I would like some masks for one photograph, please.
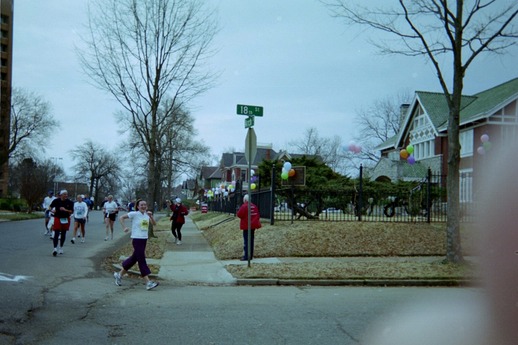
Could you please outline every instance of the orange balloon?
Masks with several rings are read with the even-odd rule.
[[[295,176],[296,173],[294,169],[290,169],[288,173],[288,176],[291,177]]]
[[[402,149],[400,152],[400,157],[403,159],[407,159],[409,155],[408,151],[406,149]]]

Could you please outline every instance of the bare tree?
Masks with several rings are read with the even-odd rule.
[[[401,92],[393,97],[387,97],[374,101],[373,105],[357,112],[356,121],[359,127],[359,135],[354,139],[362,149],[360,153],[348,155],[352,159],[361,161],[364,166],[378,162],[379,158],[379,154],[373,149],[395,135],[399,132],[402,120],[402,105],[410,103],[411,97],[409,92]]]
[[[148,188],[148,202],[151,206],[159,199],[161,188],[160,178],[162,150],[159,132],[176,110],[181,108],[196,96],[210,88],[216,76],[201,69],[205,60],[212,55],[210,45],[217,30],[213,15],[203,6],[204,2],[197,0],[95,0],[90,8],[89,19],[89,37],[85,38],[86,48],[81,51],[79,56],[85,73],[90,77],[96,86],[111,93],[124,109],[123,118],[130,124],[137,135],[139,143],[147,154]],[[160,110],[166,100],[171,100],[161,117]]]
[[[83,144],[76,147],[71,153],[75,162],[77,162],[73,167],[78,181],[86,181],[89,185],[89,195],[94,196],[94,200],[99,203],[99,196],[102,190],[108,192],[116,190],[118,182],[120,178],[118,174],[119,166],[118,162],[114,155],[108,152],[98,144],[93,143],[90,139]]]
[[[321,137],[318,131],[314,126],[306,129],[304,136],[300,139],[289,142],[290,147],[293,147],[295,153],[310,155],[319,156],[325,164],[335,171],[341,171],[343,167],[342,162],[343,156],[342,152],[343,150],[341,137],[335,136],[331,138]]]
[[[49,160],[42,162],[38,162],[31,158],[25,158],[18,163],[11,167],[10,180],[10,187],[11,191],[19,193],[21,198],[25,200],[28,206],[27,212],[31,213],[33,208],[41,206],[43,199],[52,183],[56,174],[62,174],[63,172],[61,168]]]
[[[11,113],[10,127],[9,156],[10,159],[22,159],[28,157],[34,157],[39,153],[45,152],[46,146],[46,140],[58,125],[51,113],[51,105],[40,96],[33,92],[20,88],[13,88],[12,92]]]
[[[354,5],[352,0],[322,0],[331,10],[334,16],[344,19],[347,24],[359,24],[387,33],[396,39],[391,41],[384,38],[374,43],[382,53],[424,57],[432,64],[436,72],[449,109],[448,128],[448,174],[447,178],[448,198],[447,225],[447,261],[456,263],[463,261],[461,249],[459,211],[459,172],[460,158],[459,125],[464,76],[474,60],[484,52],[503,53],[510,47],[517,44],[518,30],[516,19],[518,12],[518,5],[517,1],[475,0],[468,1],[460,0],[453,1],[441,0],[398,0],[399,5],[395,8],[370,8],[360,5]],[[446,55],[446,59],[441,58]]]

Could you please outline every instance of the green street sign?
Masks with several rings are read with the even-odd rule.
[[[244,105],[238,104],[237,107],[237,114],[239,115],[254,116],[263,116],[263,107],[259,106],[248,105]]]
[[[250,128],[254,126],[254,117],[252,116],[250,116],[245,119],[245,128]]]

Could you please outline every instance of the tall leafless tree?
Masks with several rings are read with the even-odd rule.
[[[84,144],[78,146],[71,151],[73,159],[76,163],[73,167],[76,176],[75,177],[77,181],[84,181],[88,183],[89,187],[89,194],[94,197],[95,202],[99,205],[100,199],[100,193],[102,189],[109,194],[116,190],[119,179],[120,166],[114,154],[107,151],[104,148],[88,139]]]
[[[502,54],[510,47],[517,44],[518,32],[517,20],[518,6],[517,1],[475,0],[458,0],[454,1],[440,0],[397,0],[398,5],[393,7],[377,8],[366,5],[364,1],[339,0],[320,0],[331,9],[333,15],[344,20],[348,24],[357,24],[373,28],[386,33],[396,39],[388,40],[384,37],[375,43],[382,53],[393,54],[400,54],[412,57],[423,57],[433,65],[449,108],[448,127],[448,170],[447,177],[448,199],[447,224],[447,261],[455,263],[463,261],[460,236],[459,205],[459,176],[460,154],[459,130],[461,102],[464,78],[470,66],[478,56],[486,52]],[[386,1],[384,5],[393,3]]]
[[[205,2],[198,0],[94,0],[90,8],[89,19],[89,36],[84,39],[85,48],[80,50],[79,56],[85,73],[90,77],[96,86],[111,93],[124,109],[123,115],[126,122],[130,124],[137,135],[138,143],[145,151],[147,156],[148,188],[147,204],[152,205],[159,200],[161,189],[162,150],[160,133],[163,126],[167,126],[176,109],[182,108],[191,100],[212,86],[216,75],[203,69],[205,61],[214,54],[210,47],[217,30],[212,11],[207,8]],[[166,100],[171,100],[165,110],[164,107]],[[166,112],[161,115],[161,109]]]
[[[51,104],[43,99],[43,97],[35,93],[22,88],[13,88],[12,92],[11,111],[10,130],[9,153],[9,158],[14,160],[28,158],[28,157],[35,158],[39,153],[43,153],[48,148],[46,140],[58,126],[57,122],[53,117],[51,111]]]
[[[355,138],[355,142],[362,148],[361,152],[348,155],[352,159],[361,161],[364,166],[368,166],[370,161],[372,165],[379,160],[379,154],[373,149],[377,146],[395,135],[399,132],[402,119],[402,105],[410,102],[412,96],[407,92],[403,91],[392,97],[390,96],[381,99],[375,100],[371,106],[367,108],[359,110],[356,115],[356,122],[359,127],[359,135]]]
[[[343,172],[344,168],[343,155],[342,139],[338,136],[330,137],[321,137],[316,127],[310,127],[306,129],[302,138],[292,141],[289,144],[293,151],[295,153],[318,156],[325,164],[335,171]]]

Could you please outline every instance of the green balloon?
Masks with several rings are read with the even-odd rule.
[[[281,178],[285,180],[287,180],[289,176],[288,173],[289,172],[284,172],[281,174]]]
[[[414,151],[414,147],[412,145],[408,145],[406,149],[406,151],[410,154],[412,154]]]

